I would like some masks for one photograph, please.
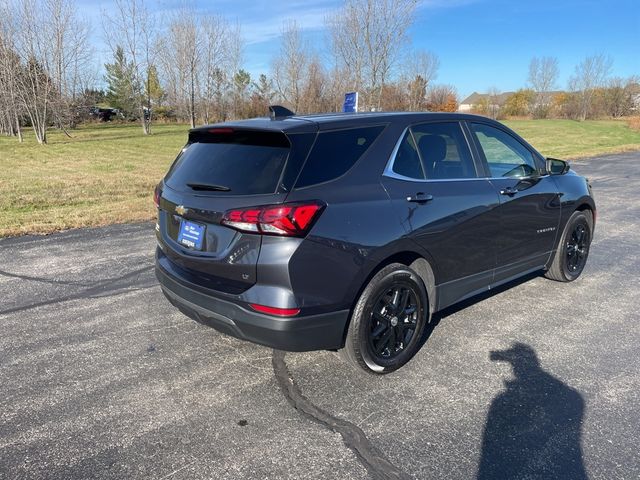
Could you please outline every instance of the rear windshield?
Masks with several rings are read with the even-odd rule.
[[[313,185],[335,179],[348,171],[366,151],[383,130],[385,126],[371,126],[373,127],[356,128],[320,133],[296,183],[297,188]]]
[[[176,160],[165,178],[165,183],[171,188],[178,190],[189,190],[208,191],[201,185],[221,187],[211,191],[217,194],[242,195],[275,193],[290,150],[290,145],[285,134],[277,132],[241,131],[226,129],[218,129],[211,132],[200,132],[192,133],[188,143]],[[202,186],[193,188],[188,185]]]

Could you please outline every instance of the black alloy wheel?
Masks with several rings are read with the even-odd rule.
[[[546,277],[557,281],[568,282],[575,280],[580,276],[586,264],[592,239],[593,231],[593,214],[587,210],[573,212],[567,223],[559,240],[558,246],[550,265],[545,275]]]
[[[412,285],[399,283],[389,288],[379,296],[371,312],[368,345],[372,356],[377,360],[387,361],[396,357],[409,345],[416,331],[418,316],[418,297]]]
[[[583,269],[586,263],[587,256],[590,240],[590,235],[589,226],[584,222],[578,222],[574,227],[567,239],[567,243],[565,248],[566,254],[566,267],[571,275],[579,274]]]
[[[422,344],[422,337],[430,316],[430,312],[426,287],[421,277],[410,267],[397,263],[391,263],[377,272],[365,287],[354,308],[343,349],[339,351],[341,357],[353,365],[375,374],[385,374],[396,370],[408,362],[418,351]]]

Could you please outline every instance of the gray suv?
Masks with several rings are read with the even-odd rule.
[[[472,115],[431,113],[375,113],[302,116],[284,115],[193,128],[185,145],[154,194],[158,211],[156,273],[167,299],[188,316],[229,335],[279,349],[297,351],[324,349],[339,350],[348,361],[372,373],[388,373],[414,357],[433,312],[531,272],[543,271],[553,280],[570,281],[578,277],[585,266],[597,212],[588,182],[561,160],[544,158],[521,138],[498,122]]]

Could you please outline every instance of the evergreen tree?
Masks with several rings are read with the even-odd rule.
[[[275,96],[275,92],[273,86],[273,82],[264,74],[260,74],[258,82],[253,84],[255,91],[260,99],[268,105],[270,104]]]
[[[165,97],[165,93],[161,86],[159,79],[158,73],[157,69],[155,65],[150,65],[148,69],[147,75],[148,75],[146,83],[145,93],[145,97],[149,99],[152,106],[157,106],[161,105]]]
[[[137,106],[139,102],[136,98],[135,92],[139,91],[134,84],[134,65],[127,61],[123,48],[118,46],[114,55],[114,61],[110,64],[105,64],[107,88],[106,97],[111,107],[119,109],[124,116],[129,119],[136,119],[138,115],[137,112]]]

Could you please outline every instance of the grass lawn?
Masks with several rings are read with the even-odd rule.
[[[46,233],[69,228],[148,220],[155,215],[152,200],[153,187],[162,177],[179,150],[185,144],[188,127],[184,125],[153,125],[152,136],[143,136],[139,125],[111,125],[97,124],[84,126],[72,132],[71,139],[54,130],[49,133],[49,145],[39,146],[28,131],[23,145],[12,138],[0,137],[0,237],[30,233]],[[626,150],[640,150],[640,132],[630,130],[625,121],[589,121],[580,123],[568,120],[517,120],[505,122],[547,156],[573,158]]]
[[[53,130],[49,131],[49,144],[45,146],[38,145],[33,135],[28,135],[22,145],[14,139],[0,137],[0,237],[28,233],[46,233],[69,228],[146,220],[153,218],[153,188],[163,176],[179,150],[186,142],[188,127],[183,125],[164,125],[152,126],[152,136],[143,136],[139,125],[122,126],[97,124],[84,126],[72,132],[73,139]]]
[[[579,122],[571,120],[515,120],[503,122],[514,130],[545,156],[563,159],[571,159],[632,150],[640,150],[640,131],[630,129],[626,120],[608,120]]]

